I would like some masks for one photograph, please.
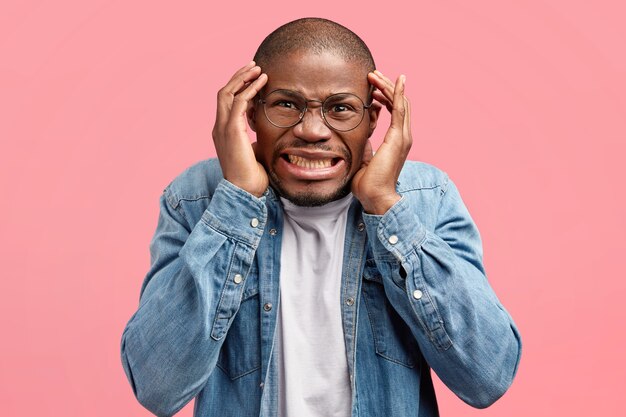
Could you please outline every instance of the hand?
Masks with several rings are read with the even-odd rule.
[[[412,144],[412,139],[410,125],[410,106],[408,100],[404,95],[405,87],[405,76],[401,75],[396,81],[395,85],[379,71],[375,71],[368,74],[368,80],[376,89],[373,93],[374,99],[384,105],[391,114],[391,122],[382,144],[373,156],[371,144],[368,140],[363,157],[362,166],[352,179],[352,192],[362,204],[366,213],[382,215],[402,197],[395,190],[398,178]]]
[[[258,197],[262,196],[269,185],[269,178],[264,168],[257,160],[247,132],[246,110],[251,102],[265,84],[268,78],[254,62],[250,63],[237,71],[226,85],[218,93],[216,122],[212,134],[217,154],[222,170],[224,178],[238,187]]]

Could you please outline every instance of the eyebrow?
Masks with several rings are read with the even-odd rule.
[[[319,101],[321,102],[332,96],[342,94],[351,94],[359,98],[363,101],[365,105],[370,105],[372,100],[371,97],[374,86],[370,84],[369,90],[366,96],[365,101],[361,96],[355,92],[349,91],[343,91],[332,93],[327,95],[322,99],[316,99],[308,98],[305,94],[300,91],[286,88],[277,88],[263,94],[263,97],[267,97],[268,95],[273,93],[277,91],[284,91],[286,95],[293,97],[301,97],[308,101]]]
[[[282,91],[286,95],[294,97],[300,96],[305,98],[306,100],[306,96],[301,92],[296,90],[285,89],[279,88],[280,89],[276,89],[269,92],[268,95],[274,92],[278,91]]]

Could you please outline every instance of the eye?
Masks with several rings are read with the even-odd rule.
[[[274,103],[274,106],[283,107],[289,109],[298,109],[298,107],[295,102],[284,100],[279,100]]]
[[[275,111],[280,111],[284,112],[289,111],[289,112],[294,111],[301,112],[302,106],[304,106],[297,101],[299,100],[293,100],[292,98],[284,97],[278,97],[268,102],[270,108],[277,110]]]
[[[358,112],[354,106],[348,103],[343,102],[339,103],[334,103],[329,105],[326,112],[335,114],[342,113],[354,113]]]
[[[343,103],[336,103],[338,104],[334,104],[330,107],[329,111],[336,113],[348,111],[354,111],[353,107],[347,104]]]
[[[360,113],[362,105],[361,101],[357,96],[350,94],[338,94],[328,97],[324,105],[325,112],[332,117],[348,117],[346,116]]]
[[[342,101],[340,102],[329,103],[326,108],[325,111],[328,116],[334,118],[341,118],[352,117],[360,112],[356,107],[351,104],[347,102]]]

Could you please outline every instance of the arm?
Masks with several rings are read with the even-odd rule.
[[[459,195],[457,188],[450,180],[445,185],[434,233],[425,229],[409,202],[409,197],[405,196],[383,215],[364,215],[376,263],[382,275],[386,294],[391,303],[410,328],[426,360],[444,383],[464,401],[475,407],[484,408],[496,401],[509,387],[517,370],[521,351],[521,341],[515,325],[496,297],[486,278],[482,262],[482,247],[479,233]]]
[[[176,200],[167,188],[162,196],[159,221],[151,246],[151,267],[142,286],[140,305],[124,330],[121,348],[123,366],[136,396],[140,403],[158,416],[169,416],[178,411],[202,389],[214,368],[227,331],[239,308],[246,278],[262,235],[267,216],[263,193],[268,185],[268,178],[262,166],[257,162],[247,134],[245,112],[248,104],[267,81],[267,77],[253,61],[234,74],[230,81],[218,93],[217,112],[213,135],[215,146],[224,177],[213,193],[210,203],[197,224],[189,224]],[[253,217],[260,221],[251,225]]]
[[[479,234],[454,184],[450,180],[445,183],[434,232],[427,230],[411,207],[410,195],[400,196],[395,188],[401,170],[412,144],[409,101],[405,96],[405,78],[401,75],[395,84],[377,70],[367,75],[370,82],[376,89],[372,96],[391,112],[391,124],[378,151],[373,156],[370,149],[363,158],[362,168],[356,173],[352,183],[352,190],[365,209],[364,217],[377,266],[382,275],[385,292],[390,302],[410,328],[425,358],[444,383],[464,401],[476,407],[486,407],[495,401],[508,389],[517,370],[521,349],[519,334],[508,313],[504,310],[487,282],[482,263],[482,247]]]
[[[258,199],[222,179],[200,221],[190,229],[179,207],[174,208],[170,203],[167,189],[160,201],[161,206],[158,225],[150,246],[152,262],[142,288],[139,308],[127,324],[122,337],[121,352],[124,369],[138,401],[157,416],[169,416],[178,411],[202,389],[214,368],[228,328],[238,309],[247,276],[263,231],[266,218],[266,209],[263,198]],[[242,275],[244,283],[235,283],[234,274]],[[256,228],[250,225],[250,218],[260,219]]]

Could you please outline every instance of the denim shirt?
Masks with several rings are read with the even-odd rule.
[[[352,389],[352,416],[438,416],[438,412],[430,369],[459,397],[474,407],[485,408],[502,396],[514,379],[521,353],[521,341],[517,328],[488,283],[483,266],[481,237],[455,186],[444,172],[423,162],[406,162],[396,187],[402,198],[383,215],[366,215],[356,198],[350,206],[346,230],[340,301],[348,367]],[[273,353],[279,298],[279,279],[283,216],[280,200],[270,187],[260,199],[224,180],[217,159],[197,163],[178,176],[162,193],[158,225],[150,246],[151,265],[141,288],[140,306],[128,323],[122,336],[121,355],[126,375],[139,402],[157,416],[171,416],[196,397],[194,416],[219,417],[275,416],[277,412],[277,365]]]

